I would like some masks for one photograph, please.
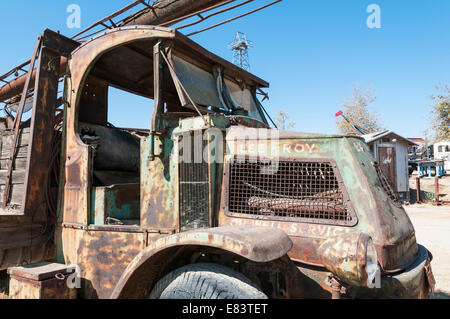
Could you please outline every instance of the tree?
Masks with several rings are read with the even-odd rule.
[[[439,85],[435,87],[438,91],[438,94],[430,96],[433,100],[431,121],[432,123],[432,129],[434,132],[434,138],[435,142],[442,141],[450,140],[450,89],[448,85]]]
[[[280,110],[276,116],[274,117],[274,121],[276,125],[279,130],[288,130],[294,127],[295,126],[295,122],[289,122],[290,116],[288,113],[283,110]]]
[[[345,116],[354,124],[371,133],[373,133],[381,130],[380,120],[377,114],[369,111],[369,105],[376,100],[376,95],[368,88],[363,90],[357,86],[354,86],[352,96],[346,99],[342,106]],[[337,125],[338,131],[342,134],[359,134],[349,123],[342,118],[337,119]]]

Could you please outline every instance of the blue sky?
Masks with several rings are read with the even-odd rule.
[[[232,52],[226,49],[237,31],[244,32],[255,45],[250,51],[251,71],[271,83],[270,101],[264,103],[270,114],[274,115],[281,109],[285,109],[296,123],[295,130],[307,132],[336,133],[335,114],[341,107],[342,103],[351,93],[353,84],[365,88],[370,86],[377,96],[377,100],[371,106],[371,110],[376,111],[383,120],[384,126],[408,137],[421,137],[429,125],[431,98],[437,84],[450,84],[450,0],[347,0],[343,1],[323,0],[285,0],[279,4],[242,19],[192,37],[203,46],[228,60],[232,60]],[[0,56],[0,74],[31,57],[37,34],[47,27],[70,36],[80,30],[66,28],[67,6],[72,3],[80,5],[82,12],[82,28],[128,4],[132,0],[98,1],[76,0],[15,0],[2,3],[0,16],[3,26],[0,30],[2,45]],[[147,101],[112,91],[110,121],[118,126],[149,127],[151,107]],[[381,7],[381,29],[368,29],[366,7],[373,2]],[[203,23],[205,27],[268,2],[263,0],[258,0],[243,8]],[[194,31],[200,27],[194,27],[185,31]]]

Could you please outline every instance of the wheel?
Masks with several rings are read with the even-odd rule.
[[[157,282],[149,297],[151,299],[269,299],[261,290],[261,289],[244,276],[226,267],[217,264],[201,263],[184,266],[170,273]]]

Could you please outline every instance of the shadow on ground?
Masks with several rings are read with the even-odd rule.
[[[423,191],[421,190],[420,194],[421,200],[422,201],[434,201],[435,199],[435,193]],[[410,188],[410,202],[411,204],[415,204],[417,201],[417,192],[415,188]],[[446,195],[447,194],[440,194],[440,197],[442,197]]]

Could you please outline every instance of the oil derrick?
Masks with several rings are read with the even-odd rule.
[[[253,43],[250,41],[248,41],[245,34],[241,32],[237,32],[235,38],[233,42],[229,44],[228,48],[233,51],[233,63],[238,66],[245,70],[250,70],[250,66],[249,59],[248,50],[253,47]]]
[[[72,36],[72,40],[82,43],[101,33],[114,28],[138,25],[152,25],[166,27],[173,27],[181,22],[191,18],[197,17],[196,21],[187,23],[183,25],[175,27],[177,31],[202,23],[210,18],[245,5],[256,0],[246,0],[236,4],[231,4],[236,0],[156,0],[152,1],[136,0],[119,10],[96,22],[87,28]],[[0,76],[0,97],[0,103],[11,104],[9,100],[18,96],[21,94],[26,81],[27,73],[26,69],[30,62],[30,59],[4,74]],[[190,33],[185,35],[191,36],[214,28],[262,10],[266,8],[282,1],[283,0],[276,0],[240,15]],[[236,63],[245,69],[249,69],[248,60],[248,46],[246,51],[243,51],[238,60],[243,63]],[[67,65],[67,57],[61,57],[60,76],[64,76]],[[119,18],[139,6],[144,6],[144,8],[124,18]],[[36,75],[36,69],[31,73],[30,83],[30,87],[33,87]],[[227,5],[229,7],[221,8]]]

